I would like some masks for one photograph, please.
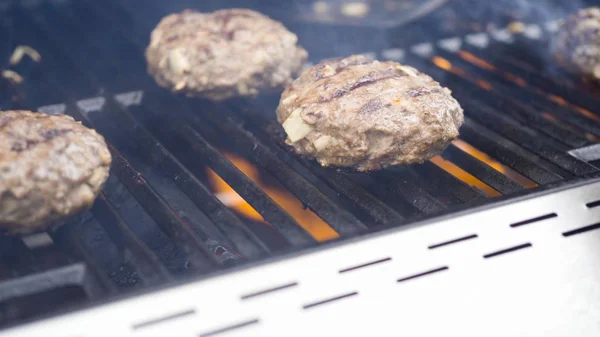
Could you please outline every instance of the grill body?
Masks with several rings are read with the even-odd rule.
[[[3,101],[2,109],[25,108],[52,114],[69,114],[106,136],[114,161],[108,184],[93,208],[53,230],[27,237],[0,237],[0,324],[16,337],[57,329],[69,335],[144,333],[159,335],[176,331],[184,335],[252,334],[265,335],[298,334],[378,328],[430,335],[445,329],[480,335],[501,316],[513,322],[491,333],[533,335],[541,331],[558,336],[569,329],[585,335],[598,332],[593,320],[597,257],[595,250],[600,154],[600,101],[592,86],[554,68],[544,52],[556,27],[556,16],[521,25],[518,31],[501,30],[502,19],[486,17],[474,22],[447,18],[461,14],[461,5],[450,4],[419,21],[397,28],[315,24],[276,6],[258,8],[285,22],[310,52],[312,62],[361,52],[413,65],[450,88],[465,110],[466,122],[459,139],[439,157],[424,164],[368,174],[337,172],[296,156],[285,145],[274,112],[279,97],[262,97],[256,101],[234,100],[219,104],[174,96],[157,88],[146,72],[143,54],[151,30],[162,15],[194,5],[183,1],[168,3],[135,1],[83,1],[17,3],[3,8],[0,33],[16,45],[31,45],[43,55],[41,64],[28,59],[13,68],[27,78],[20,87],[25,98]],[[200,10],[210,10],[224,5],[208,2]],[[407,317],[400,329],[394,316]],[[32,323],[43,317],[55,317],[50,320]],[[438,324],[425,324],[432,316]],[[550,297],[554,305],[542,305]],[[111,327],[96,324],[115,322]]]

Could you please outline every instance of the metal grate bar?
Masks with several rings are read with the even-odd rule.
[[[371,175],[374,179],[374,184],[375,190],[384,191],[396,198],[400,197],[407,201],[410,205],[418,210],[422,213],[435,213],[440,212],[446,208],[444,204],[428,194],[425,190],[420,187],[419,188],[420,182],[414,178],[408,170],[405,170],[401,175],[399,171],[393,172],[384,171],[376,172]]]
[[[453,145],[450,145],[442,156],[455,163],[462,168],[491,187],[503,194],[506,194],[522,190],[525,188],[517,183],[511,180],[506,176],[478,159],[471,156]]]
[[[85,226],[85,224],[77,223],[73,224],[69,224],[59,227],[56,231],[52,231],[49,233],[55,244],[65,247],[82,260],[94,276],[94,282],[104,291],[94,291],[93,295],[97,296],[116,293],[117,289],[115,285],[107,274],[103,273],[98,263],[83,245],[81,239],[81,226]]]
[[[390,186],[392,182],[386,182],[380,177],[376,177],[374,173],[365,173],[339,172],[338,174],[342,175],[355,184],[359,185],[371,194],[383,201],[386,205],[407,218],[410,219],[423,213],[422,211],[401,193]],[[426,202],[424,199],[413,200],[413,201]],[[435,199],[432,197],[430,203],[436,203]],[[397,177],[393,178],[398,180],[402,178],[397,176]],[[315,163],[315,166],[320,165]]]
[[[481,150],[495,158],[505,165],[522,174],[533,181],[539,184],[546,184],[563,180],[562,176],[555,172],[556,170],[552,164],[545,164],[539,160],[535,160],[536,156],[531,154],[527,151],[521,150],[518,146],[487,130],[482,126],[477,124],[472,121],[467,119],[461,131],[461,137]]]
[[[445,204],[450,205],[457,205],[482,200],[486,198],[481,192],[466,184],[431,162],[428,161],[423,164],[415,167],[411,167],[410,170],[420,177],[423,188],[436,197]]]
[[[133,255],[132,259],[132,263],[135,269],[143,276],[143,280],[151,284],[161,284],[172,279],[168,271],[160,262],[157,256],[135,235],[116,211],[113,205],[106,198],[102,192],[91,210],[91,212],[94,216],[103,226],[114,242],[123,241],[124,247]]]
[[[113,164],[112,171],[136,198],[142,205],[147,212],[154,218],[161,229],[171,237],[178,241],[181,248],[189,255],[193,268],[201,273],[205,273],[213,269],[219,264],[225,262],[216,258],[213,253],[208,250],[191,229],[189,224],[184,221],[162,198],[159,194],[150,187],[148,183],[139,171],[132,167],[130,163],[113,147],[109,145],[113,159]]]

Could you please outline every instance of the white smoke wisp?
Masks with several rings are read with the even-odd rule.
[[[531,23],[544,23],[564,18],[582,8],[586,6],[582,0],[484,0],[455,0],[468,17],[475,18],[485,19],[497,25],[501,25],[512,18],[525,21]]]

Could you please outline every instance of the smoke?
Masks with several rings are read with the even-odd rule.
[[[493,0],[489,1],[483,0],[458,0],[457,3],[462,13],[469,18],[476,20],[480,20],[484,19],[499,26],[505,25],[515,20],[521,20],[527,22],[533,22],[542,23],[561,19],[586,6],[585,0]]]

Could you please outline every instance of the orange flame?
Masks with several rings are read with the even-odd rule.
[[[533,188],[538,186],[538,184],[523,176],[517,172],[506,166],[497,161],[487,154],[479,150],[468,143],[460,139],[453,142],[454,145],[463,151],[485,163],[496,170],[512,179],[514,181],[527,188]]]
[[[504,73],[504,76],[509,80],[518,85],[522,87],[526,87],[528,86],[527,82],[523,79],[517,76],[510,73]]]
[[[481,68],[491,71],[497,71],[497,68],[491,64],[484,60],[469,52],[465,51],[459,51],[459,56],[466,61],[474,64],[480,67]]]
[[[597,115],[589,110],[576,105],[570,103],[565,99],[559,96],[552,94],[547,94],[548,98],[552,101],[560,105],[565,106],[569,106],[573,108],[582,115],[600,122],[600,116]]]
[[[321,242],[333,239],[339,237],[338,233],[314,213],[310,210],[302,208],[302,203],[290,193],[282,189],[264,183],[257,168],[243,158],[227,153],[223,153],[234,165],[256,184],[284,210],[291,216],[308,232],[317,240]],[[252,220],[266,222],[263,217],[219,176],[212,169],[208,168],[206,170],[210,182],[215,191],[215,195],[226,205],[238,213]]]
[[[469,80],[473,82],[483,89],[489,91],[493,90],[492,84],[484,80],[479,80],[474,78],[466,73],[463,69],[453,66],[451,62],[446,59],[439,56],[434,56],[431,61],[438,67],[445,70],[455,74]]]
[[[546,112],[542,112],[541,116],[546,119],[551,121],[555,123],[559,123],[560,125],[561,121],[558,118]],[[565,125],[565,127],[572,130],[572,127],[569,125]]]
[[[444,170],[465,183],[476,188],[484,193],[489,197],[496,197],[501,195],[500,193],[491,187],[454,164],[438,155],[430,159],[431,162]]]
[[[546,112],[544,112],[540,115],[544,118],[551,121],[556,124],[576,133],[581,133],[589,140],[593,142],[600,142],[600,138],[597,137],[589,133],[582,131],[579,129],[562,121],[555,116],[552,115]]]
[[[551,100],[560,105],[568,105],[568,102],[563,98],[559,96],[551,94],[548,95],[548,96],[550,100]]]
[[[506,73],[501,71],[496,67],[485,60],[469,52],[465,51],[459,51],[459,56],[466,61],[475,65],[485,70],[498,73],[505,77],[505,78],[522,87],[527,87],[527,82],[522,78],[517,76],[510,73]]]
[[[445,70],[450,71],[453,69],[451,62],[441,57],[437,56],[434,56],[432,60],[433,63],[440,68]]]
[[[207,167],[206,170],[209,180],[215,192],[215,196],[225,205],[248,218],[254,221],[261,222],[265,221],[263,217],[235,191],[215,172],[211,169]]]
[[[493,89],[493,88],[492,84],[484,80],[479,80],[475,83],[477,83],[477,85],[484,89],[488,91],[492,91]]]

